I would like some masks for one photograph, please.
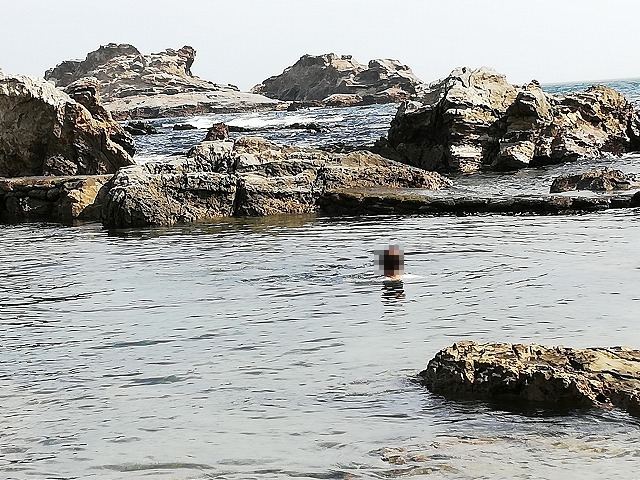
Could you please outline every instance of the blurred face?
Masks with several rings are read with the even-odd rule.
[[[388,277],[395,277],[401,275],[403,272],[403,252],[398,245],[390,245],[389,248],[380,252],[378,260],[378,265],[383,274]]]

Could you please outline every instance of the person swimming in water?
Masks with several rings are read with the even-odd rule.
[[[391,280],[400,280],[404,270],[404,254],[402,249],[397,244],[393,244],[388,247],[389,248],[377,253],[377,263],[384,276]]]

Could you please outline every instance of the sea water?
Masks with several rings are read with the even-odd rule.
[[[416,477],[458,479],[634,478],[640,469],[640,420],[616,409],[556,412],[502,410],[480,402],[451,402],[427,391],[414,380],[437,351],[459,340],[528,342],[575,347],[623,345],[640,348],[640,232],[637,208],[571,216],[388,216],[361,218],[294,216],[219,220],[203,224],[107,232],[98,224],[63,226],[51,224],[0,225],[0,479],[249,479],[313,478],[355,479]],[[542,169],[484,178],[466,176],[458,188],[507,190],[524,184],[540,190],[554,170]],[[376,271],[373,251],[391,243],[402,245],[405,253],[405,274],[402,284],[387,285]],[[341,116],[366,125],[368,113],[379,120],[385,107],[366,107],[359,118],[357,109],[342,111]],[[582,163],[553,168],[578,170],[607,160],[586,158]],[[632,171],[639,164],[637,155],[612,160]],[[334,119],[337,112],[304,113]]]

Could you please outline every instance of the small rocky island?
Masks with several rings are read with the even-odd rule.
[[[82,78],[93,77],[98,80],[105,108],[117,119],[172,117],[249,110],[262,110],[275,108],[279,102],[257,94],[241,92],[236,86],[217,84],[192,75],[191,68],[195,60],[196,52],[192,46],[185,46],[177,50],[169,49],[153,54],[143,54],[133,45],[109,43],[88,54],[84,60],[67,60],[45,72],[44,77],[60,87],[65,87]]]
[[[494,402],[506,407],[519,408],[528,406],[558,408],[586,408],[615,406],[640,416],[640,351],[621,347],[575,349],[563,347],[549,347],[533,344],[478,343],[464,340],[446,348],[437,353],[418,377],[419,381],[431,391],[451,398],[480,400]]]
[[[293,65],[285,69],[283,73],[269,78],[253,88],[252,92],[283,101],[299,102],[303,104],[316,102],[320,105],[333,106],[345,106],[387,103],[398,103],[413,97],[420,92],[425,84],[415,76],[409,67],[394,59],[373,59],[365,66],[356,61],[351,55],[338,55],[330,53],[318,56],[304,55]]]

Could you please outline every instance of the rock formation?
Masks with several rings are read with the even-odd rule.
[[[507,82],[505,77],[488,68],[473,70],[463,68],[454,70],[446,79],[430,84],[418,100],[403,103],[391,124],[387,140],[401,161],[429,170],[445,172],[471,172],[479,170],[486,162],[497,154],[499,147],[500,120],[509,105],[516,99],[518,89]]]
[[[91,176],[54,177],[26,177],[6,179],[0,179],[0,222],[44,221],[70,224],[77,220],[90,221],[101,221],[102,202],[106,191],[104,187],[112,175],[93,175]]]
[[[134,164],[131,156],[134,150],[132,139],[101,105],[96,84],[90,81],[76,83],[68,86],[71,96],[57,89],[49,82],[31,77],[6,75],[0,79],[0,176],[9,177],[36,175],[80,175],[114,173],[121,166]]]
[[[520,91],[515,101],[509,107],[504,118],[507,130],[500,136],[500,150],[491,163],[493,169],[508,170],[531,166],[547,165],[577,160],[579,158],[598,158],[607,154],[618,155],[639,148],[638,139],[633,133],[631,128],[635,120],[633,106],[622,94],[608,87],[600,85],[592,86],[584,92],[578,92],[556,97],[545,93],[536,82],[532,82]]]
[[[572,175],[565,175],[555,178],[550,188],[550,193],[555,193],[579,190],[586,190],[607,192],[617,190],[627,190],[640,188],[640,175],[636,174],[628,174],[621,171],[609,168],[605,168],[600,170],[593,170],[585,173]]]
[[[504,76],[484,67],[476,70],[462,68],[454,70],[447,78],[431,84],[414,100],[403,103],[392,122],[387,139],[378,143],[379,151],[390,158],[423,168],[444,172],[474,172],[484,168],[506,170],[571,161],[583,157],[600,157],[606,155],[617,155],[640,148],[640,119],[630,103],[619,93],[605,86],[593,86],[585,92],[556,96],[545,93],[535,81],[521,88],[509,84]]]
[[[530,194],[509,196],[453,195],[428,195],[423,192],[397,191],[381,188],[372,188],[357,190],[338,190],[328,191],[317,200],[317,208],[324,214],[333,216],[376,215],[394,214],[401,215],[454,215],[495,214],[519,215],[524,214],[543,215],[572,214],[624,208],[640,207],[640,192],[591,196],[578,195],[574,196],[544,195]]]
[[[497,402],[514,407],[530,404],[553,407],[578,408],[616,406],[640,416],[640,351],[620,347],[576,349],[561,347],[548,347],[532,344],[528,345],[495,343],[481,344],[465,340],[442,350],[429,362],[427,368],[419,374],[420,381],[431,391],[451,398],[470,398]]]
[[[168,49],[159,53],[144,55],[131,45],[110,43],[87,55],[84,60],[68,60],[45,72],[45,78],[54,82],[57,86],[64,87],[84,77],[95,77],[99,81],[105,106],[119,120],[130,118],[148,118],[178,116],[218,112],[218,113],[261,108],[271,108],[279,103],[260,95],[240,92],[237,88],[231,85],[220,85],[204,80],[192,75],[191,69],[196,53],[192,47],[185,46],[178,50]]]
[[[368,152],[355,152],[348,154],[333,154],[318,150],[278,146],[258,137],[244,137],[234,141],[220,141],[204,142],[191,150],[188,158],[181,158],[165,163],[153,163],[120,169],[110,182],[103,212],[103,223],[109,228],[154,225],[169,225],[224,216],[256,216],[286,213],[311,213],[316,211],[318,198],[326,192],[338,188],[364,188],[376,186],[435,189],[452,185],[449,180],[437,174],[393,162]]]
[[[345,106],[361,104],[386,103],[399,102],[407,99],[418,92],[424,83],[414,75],[410,68],[394,60],[385,59],[371,60],[366,68],[348,55],[338,56],[331,53],[318,56],[304,55],[293,65],[284,70],[282,74],[268,78],[261,84],[254,87],[251,91],[278,100],[301,102],[318,101],[334,106]]]

